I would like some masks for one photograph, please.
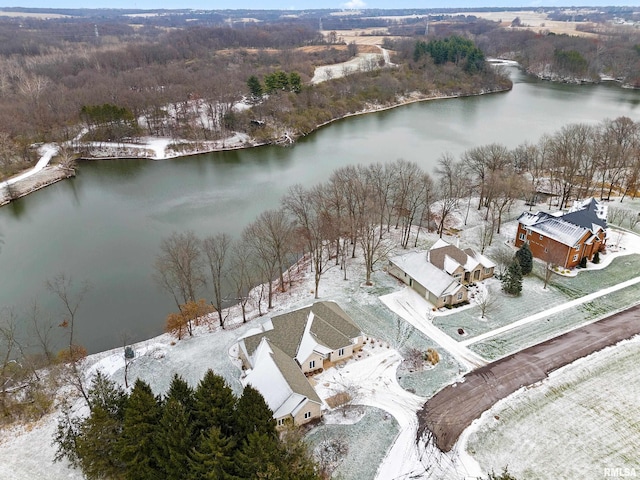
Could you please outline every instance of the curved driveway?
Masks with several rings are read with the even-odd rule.
[[[580,358],[634,336],[640,333],[640,304],[629,309],[529,348],[484,366],[467,374],[462,382],[450,385],[439,392],[427,401],[418,413],[419,426],[416,440],[432,435],[438,448],[445,452],[450,451],[464,429],[499,400],[508,396],[524,386],[533,384],[544,379],[551,372]]]

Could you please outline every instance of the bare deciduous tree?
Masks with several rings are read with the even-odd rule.
[[[496,263],[498,267],[498,278],[502,278],[506,272],[508,267],[514,259],[514,251],[507,246],[502,243],[492,249],[491,253],[491,257]]]
[[[331,190],[321,186],[308,190],[298,185],[291,188],[288,194],[283,201],[285,208],[295,217],[296,230],[308,246],[314,274],[315,298],[319,298],[319,286],[322,274],[331,267],[330,261],[330,249],[334,241],[339,242],[340,235],[333,215]]]
[[[61,273],[46,281],[47,289],[57,297],[61,302],[64,310],[63,319],[59,326],[65,327],[68,332],[68,348],[69,360],[72,371],[73,383],[88,404],[89,403],[88,394],[84,385],[83,376],[79,363],[81,352],[86,353],[83,348],[78,345],[74,342],[74,335],[77,311],[84,297],[90,289],[88,282],[84,282],[77,286],[73,283],[72,278],[68,275]]]
[[[496,304],[497,300],[486,287],[480,289],[476,294],[474,299],[476,304],[479,306],[481,313],[481,317],[482,319],[486,318],[486,314],[491,311]]]
[[[260,274],[260,284],[267,283],[268,289],[268,309],[273,308],[273,282],[277,275],[280,280],[281,288],[284,289],[284,263],[288,253],[289,239],[291,235],[291,224],[282,209],[280,210],[268,210],[259,215],[257,219],[246,227],[242,234],[242,241],[249,249],[256,261],[256,266]]]
[[[154,277],[157,283],[166,291],[172,295],[177,306],[196,300],[200,291],[205,285],[204,265],[201,248],[201,242],[192,230],[185,233],[174,232],[168,237],[161,239],[160,252],[157,256],[154,265],[155,272]]]
[[[229,269],[229,256],[232,242],[230,237],[226,233],[222,233],[215,236],[205,238],[202,243],[204,252],[207,259],[212,282],[214,305],[217,311],[220,325],[224,330],[225,319],[223,317],[223,282],[227,277]]]
[[[445,154],[438,160],[438,166],[436,170],[439,182],[438,186],[437,203],[435,206],[435,214],[438,218],[437,233],[442,238],[446,222],[450,215],[457,209],[460,196],[460,189],[462,182],[462,165],[456,163],[451,155]]]
[[[249,299],[248,292],[253,285],[254,280],[252,259],[249,247],[241,241],[237,241],[232,245],[231,260],[231,265],[229,278],[234,288],[236,299],[239,303],[241,307],[243,319],[243,323],[247,322],[246,311],[246,307]]]

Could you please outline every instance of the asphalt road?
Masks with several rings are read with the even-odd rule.
[[[549,373],[580,358],[634,336],[640,333],[640,304],[629,309],[529,348],[484,366],[465,375],[464,381],[447,386],[427,401],[418,413],[418,440],[426,435],[432,435],[438,448],[445,452],[450,451],[463,431],[477,418],[496,403],[524,386],[533,384],[547,377]]]

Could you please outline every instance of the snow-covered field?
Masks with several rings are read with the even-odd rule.
[[[500,330],[510,323],[530,316],[516,300],[501,296],[501,306],[482,319],[477,305],[429,317],[429,305],[416,299],[400,283],[385,272],[382,262],[372,276],[373,286],[365,286],[361,256],[348,263],[346,279],[337,265],[322,276],[318,297],[337,301],[371,339],[361,358],[322,373],[315,379],[320,395],[325,398],[344,388],[352,391],[357,416],[327,409],[326,420],[307,434],[312,447],[329,438],[346,439],[349,449],[335,473],[345,480],[376,478],[380,480],[419,478],[446,479],[476,478],[492,468],[497,471],[506,465],[521,478],[592,478],[587,471],[607,467],[628,467],[635,458],[631,453],[640,445],[638,382],[638,368],[629,349],[639,355],[640,341],[626,342],[626,346],[607,349],[612,361],[604,361],[600,353],[576,363],[584,366],[586,373],[576,374],[572,365],[552,376],[553,386],[543,385],[524,390],[503,402],[499,413],[486,414],[447,456],[426,445],[415,445],[416,413],[425,400],[447,384],[457,381],[465,371],[486,360],[478,345],[513,334],[513,343],[524,327],[531,330],[531,339],[549,334],[547,318],[527,321],[518,329]],[[233,353],[236,339],[261,322],[254,303],[250,307],[250,322],[242,324],[238,307],[229,310],[228,329],[222,331],[214,324],[198,326],[196,336],[177,342],[167,334],[135,345],[136,357],[129,369],[129,383],[139,377],[149,382],[157,394],[165,391],[174,372],[195,385],[209,367],[220,373],[237,393],[241,391],[241,371]],[[0,478],[21,480],[45,478],[55,480],[82,478],[79,472],[68,469],[65,464],[52,464],[54,449],[51,443],[56,421],[54,413],[29,426],[0,432]],[[541,285],[522,294],[540,306],[533,313],[547,309],[628,280],[637,272],[640,256],[616,257],[609,253],[606,260],[614,262],[605,270],[580,273],[576,278],[562,279],[562,286],[542,292]],[[580,436],[590,456],[611,460],[611,464],[588,463],[576,454],[576,461],[563,452],[558,461],[526,454],[507,453],[508,444],[537,446],[547,441],[545,435],[553,435],[556,449]],[[292,267],[294,286],[283,293],[278,293],[272,315],[313,302],[313,276],[306,265]],[[122,348],[89,356],[86,366],[87,377],[99,369],[124,384],[124,361]],[[401,361],[408,348],[437,349],[441,362],[431,368],[415,371]],[[628,288],[607,294],[606,309],[637,302],[639,296]],[[575,423],[582,423],[582,414],[588,424],[590,415],[599,420],[598,426],[576,431]],[[577,323],[592,320],[587,309],[573,309]],[[421,233],[420,248],[426,248],[436,240],[435,235]],[[626,248],[618,253],[633,253],[638,238],[629,235]],[[463,325],[468,334],[458,339],[453,332],[454,325]],[[608,452],[622,441],[630,446],[619,448],[625,459]],[[488,282],[489,289],[499,298],[499,283]],[[465,438],[470,435],[469,450],[482,467],[465,451]],[[530,420],[531,413],[544,408],[549,412]],[[622,431],[617,429],[627,411],[629,420]],[[542,473],[537,477],[528,472],[538,464]],[[571,467],[582,476],[560,474]],[[474,342],[474,336],[488,335],[487,340]],[[592,307],[605,297],[584,303]],[[538,403],[534,395],[548,391]],[[514,226],[506,224],[504,230],[509,235]],[[480,220],[472,212],[471,225]],[[471,236],[462,241],[474,245]],[[598,390],[609,392],[598,397]]]
[[[635,471],[634,477],[640,475],[640,377],[637,373],[640,354],[640,338],[636,337],[577,361],[553,373],[545,381],[520,391],[497,404],[472,425],[467,447],[485,471],[500,471],[505,464],[517,479],[570,479],[599,480],[607,477],[606,471]]]
[[[381,48],[379,53],[363,53],[345,62],[329,65],[316,67],[311,83],[315,84],[335,78],[340,78],[359,71],[369,71],[379,68],[379,62],[381,61],[386,65],[391,65],[388,51]]]

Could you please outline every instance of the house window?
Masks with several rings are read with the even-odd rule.
[[[313,369],[314,367],[315,369],[315,360],[313,360],[309,362],[309,368]]]
[[[457,299],[460,300],[463,298],[463,294],[464,293],[460,292],[457,295]]]
[[[485,268],[484,271],[485,274],[490,274],[491,272],[491,268]]]
[[[519,235],[519,239],[522,241],[525,241],[526,238],[524,233],[520,233]]]
[[[546,253],[548,253],[548,248],[545,248],[544,251]]]
[[[304,415],[304,419],[306,419],[311,418],[311,414],[312,416],[311,412],[305,412]]]
[[[543,236],[541,233],[539,236],[540,241],[541,240],[543,240]]]
[[[277,420],[277,426],[281,426],[284,425],[284,419],[282,418]]]
[[[531,230],[527,228],[526,231],[527,235],[531,235]]]
[[[344,356],[344,348],[342,348],[338,350],[338,356]]]
[[[573,257],[573,261],[577,261],[578,259],[578,254],[575,254]]]
[[[579,244],[574,247],[576,251],[579,251],[580,250],[580,246]]]

